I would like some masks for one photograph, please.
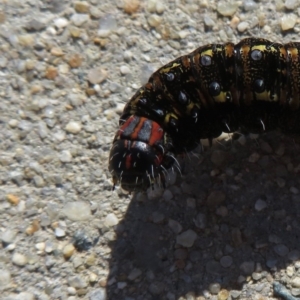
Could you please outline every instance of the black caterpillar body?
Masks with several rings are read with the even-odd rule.
[[[252,38],[247,38],[236,44],[231,43],[221,44],[210,44],[199,48],[187,55],[178,58],[154,72],[147,83],[139,89],[127,104],[120,119],[120,127],[115,136],[109,158],[109,169],[113,177],[114,186],[119,182],[123,188],[129,191],[144,190],[158,180],[164,185],[164,172],[173,165],[177,163],[175,156],[194,149],[202,138],[212,139],[218,137],[223,132],[231,133],[241,128],[249,132],[256,133],[279,129],[288,134],[300,134],[300,43],[290,43],[284,44],[274,43],[264,39]]]

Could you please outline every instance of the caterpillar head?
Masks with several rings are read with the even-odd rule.
[[[112,174],[114,187],[119,181],[122,188],[128,191],[133,191],[144,190],[158,181],[164,186],[165,182],[164,172],[173,164],[174,160],[172,153],[167,149],[169,144],[166,141],[166,134],[159,124],[151,120],[144,117],[134,116],[130,116],[123,124],[118,131],[115,137],[112,148],[110,152],[109,163],[109,170]]]

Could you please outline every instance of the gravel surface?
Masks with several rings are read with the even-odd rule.
[[[0,5],[0,182],[0,281],[1,299],[10,300],[52,299],[129,300],[165,299],[170,300],[277,299],[274,293],[288,300],[300,298],[300,251],[299,247],[300,181],[298,174],[300,170],[300,140],[274,133],[258,136],[237,134],[232,137],[225,135],[210,148],[205,146],[181,159],[182,175],[171,172],[167,188],[130,195],[125,194],[118,188],[112,193],[111,177],[107,169],[108,154],[123,106],[155,69],[180,55],[185,54],[202,45],[210,43],[237,42],[247,36],[264,37],[277,42],[298,41],[300,28],[300,1],[227,1],[205,0],[168,1],[150,0],[99,1],[47,0],[1,0]]]

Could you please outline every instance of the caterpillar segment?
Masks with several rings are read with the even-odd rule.
[[[109,169],[112,174],[114,186],[118,183],[126,190],[131,191],[144,190],[158,180],[165,185],[165,172],[176,163],[176,155],[183,154],[194,149],[203,138],[213,139],[225,132],[230,133],[242,129],[252,133],[261,133],[272,130],[280,130],[288,134],[300,135],[300,43],[294,43],[281,44],[258,38],[247,38],[236,44],[230,43],[205,45],[186,55],[180,57],[162,67],[152,74],[146,84],[139,89],[126,105],[120,120],[120,127],[115,136],[109,157]]]

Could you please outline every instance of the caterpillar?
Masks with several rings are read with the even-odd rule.
[[[212,139],[220,136],[222,132],[229,133],[242,129],[252,133],[260,133],[272,130],[280,130],[287,134],[300,135],[300,43],[292,42],[286,44],[276,43],[260,38],[246,38],[236,44],[230,42],[223,44],[209,44],[198,48],[189,54],[180,57],[163,66],[151,75],[147,83],[139,89],[126,105],[119,121],[119,128],[114,138],[109,157],[109,170],[112,174],[114,187],[119,182],[123,189],[130,191],[145,190],[159,180],[164,187],[166,170],[177,164],[176,156],[192,150],[198,145],[201,139]]]

